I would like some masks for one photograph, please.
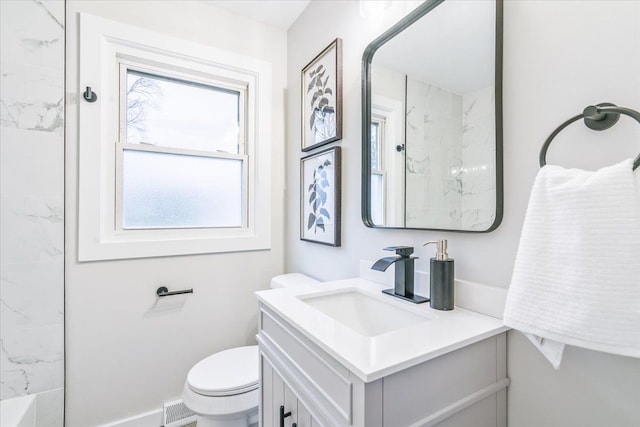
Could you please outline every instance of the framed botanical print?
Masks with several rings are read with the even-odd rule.
[[[301,173],[301,214],[300,223],[302,240],[333,246],[340,246],[341,194],[341,147],[334,147],[302,158],[300,167]]]
[[[308,151],[328,143],[342,139],[342,40],[337,38],[309,63],[302,71],[302,151]]]

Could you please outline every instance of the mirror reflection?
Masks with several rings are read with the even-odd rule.
[[[365,54],[365,74],[364,150],[363,220],[370,226],[437,229],[463,231],[489,231],[497,227],[501,219],[501,119],[499,98],[501,82],[499,64],[501,40],[496,44],[496,28],[502,28],[496,12],[502,4],[494,1],[439,1],[425,3],[395,27],[371,43]]]

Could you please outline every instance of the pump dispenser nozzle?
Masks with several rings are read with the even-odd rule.
[[[442,261],[450,259],[448,257],[447,249],[448,243],[447,245],[447,240],[438,240],[436,241],[429,241],[423,244],[423,246],[426,246],[430,244],[437,244],[437,247],[436,260]]]

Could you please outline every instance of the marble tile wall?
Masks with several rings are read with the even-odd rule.
[[[433,85],[407,78],[406,179],[407,202],[406,207],[406,227],[423,227],[449,229],[481,230],[489,228],[495,217],[495,148],[492,141],[495,135],[493,120],[493,88],[491,87],[460,95]]]
[[[462,97],[456,94],[427,83],[408,78],[407,82],[406,153],[406,190],[407,194],[406,213],[406,227],[459,228],[462,216],[462,183],[460,179],[462,156]]]
[[[494,88],[491,86],[472,92],[463,95],[463,123],[462,158],[464,167],[460,177],[462,184],[462,226],[468,230],[485,230],[493,224],[496,212],[495,149],[495,129]]]
[[[0,52],[1,68],[0,91],[0,159],[1,163],[0,200],[0,400],[38,392],[38,418],[49,426],[62,425],[62,389],[64,382],[64,203],[64,1],[1,0],[0,5]]]

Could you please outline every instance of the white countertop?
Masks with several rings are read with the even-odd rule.
[[[415,304],[382,294],[381,290],[389,287],[364,279],[357,278],[323,283],[316,287],[288,288],[260,291],[256,293],[260,302],[271,309],[365,382],[370,382],[503,332],[509,329],[499,319],[458,307],[451,311],[443,311],[431,309],[429,303]],[[298,297],[324,293],[351,288],[377,297],[384,295],[386,301],[414,313],[431,318],[431,320],[375,336],[366,336],[359,333],[310,306]]]

